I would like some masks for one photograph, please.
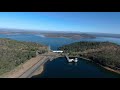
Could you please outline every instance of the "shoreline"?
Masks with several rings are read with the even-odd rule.
[[[62,38],[75,40],[86,39],[93,39],[95,38],[88,37],[84,37],[76,38],[70,37],[58,36],[46,36],[44,37],[51,38]]]
[[[23,73],[23,71],[26,71],[28,67],[28,63],[33,62],[34,59],[34,64],[39,61],[40,58],[42,59],[43,57],[42,56],[38,56],[31,59],[30,61],[28,61],[25,63],[17,67],[16,67],[16,69],[12,70],[12,71],[8,72],[1,76],[0,77],[2,77],[2,78],[17,78],[17,76],[19,76],[20,75],[20,73]],[[101,67],[109,71],[114,72],[114,73],[120,74],[120,71],[119,70],[115,70],[111,68],[110,67],[104,66],[98,63],[96,63],[90,59],[84,57],[78,57],[79,58],[95,63],[95,64],[99,65]],[[44,64],[43,65],[39,67],[39,69],[37,71],[33,73],[32,77],[36,76],[36,75],[39,75],[42,74],[43,71],[44,71]],[[31,65],[29,64],[31,66],[33,65],[33,63]],[[70,56],[71,58],[72,56]],[[37,59],[36,61],[35,59]],[[25,68],[24,65],[25,65]],[[26,67],[27,64],[27,67]],[[74,56],[73,56],[74,57]],[[77,57],[77,56],[76,56]],[[26,64],[26,65],[25,65]],[[22,71],[21,71],[22,70]]]
[[[21,64],[12,70],[1,75],[0,77],[3,78],[19,78],[19,76],[25,72],[30,68],[33,66],[35,66],[33,65],[40,61],[42,61],[43,57],[41,54],[40,56],[38,56],[34,57],[29,60],[28,60],[22,64]],[[40,67],[41,69],[41,66]]]
[[[115,70],[111,68],[106,66],[104,66],[98,63],[95,63],[93,60],[89,59],[88,58],[82,57],[81,56],[77,58],[80,58],[88,61],[93,62],[101,67],[109,71],[114,72],[114,73],[120,74],[120,71],[119,70]],[[69,56],[72,57],[72,56]],[[74,56],[73,57],[74,57]],[[77,57],[77,56],[76,56]]]
[[[120,74],[120,71],[116,70],[113,69],[106,66],[104,66],[98,63],[96,63],[90,59],[82,57],[77,57],[91,62],[92,62],[98,65],[102,68],[104,68],[104,69],[114,73]],[[32,77],[39,75],[41,75],[44,71],[44,65],[42,65],[33,75]]]
[[[102,64],[96,63],[90,59],[82,57],[79,57],[88,61],[89,61],[93,62],[103,68],[110,71],[115,73],[120,74],[120,71],[119,70],[115,70],[109,67],[101,65]]]
[[[21,64],[14,69],[1,75],[0,78],[17,78],[26,77],[26,75],[27,75],[31,72],[31,68],[33,70],[35,69],[34,68],[38,67],[39,63],[40,64],[39,68],[36,70],[35,70],[36,71],[32,73],[30,77],[34,76],[38,74],[41,74],[44,70],[44,64],[47,63],[45,62],[49,60],[47,56],[44,55],[49,54],[54,55],[54,53],[50,53],[52,52],[48,53],[45,53],[40,55],[36,55],[38,56],[32,58],[29,60],[28,60],[22,64]]]
[[[119,70],[115,70],[106,66],[99,65],[105,69],[115,73],[120,74],[120,71]]]
[[[32,77],[42,74],[42,73],[44,70],[44,65],[40,66],[38,70],[34,73],[33,73]]]

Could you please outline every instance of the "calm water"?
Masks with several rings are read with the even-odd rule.
[[[120,75],[109,71],[104,69],[105,68],[102,68],[94,63],[92,63],[92,62],[81,59],[79,59],[78,63],[68,63],[66,59],[64,58],[58,58],[52,61],[48,61],[44,66],[44,72],[42,74],[31,77],[34,78],[120,78]]]
[[[73,77],[84,78],[91,78],[89,77],[94,78],[98,77],[101,78],[120,78],[120,75],[109,71],[104,69],[93,63],[82,59],[79,59],[79,62],[75,64],[76,63],[67,63],[67,60],[64,58],[58,58],[52,61],[48,61],[45,65],[44,70],[44,72],[40,75],[34,77],[46,78],[53,77],[53,78],[55,77],[59,77],[59,78],[63,77],[64,78],[68,77],[68,78],[70,77],[75,78]],[[22,34],[6,35],[0,34],[0,38],[10,38],[15,40],[24,41],[29,41],[33,42],[42,43],[46,45],[50,45],[53,50],[59,49],[57,48],[63,45],[68,44],[75,42],[82,41],[108,41],[113,42],[119,44],[120,44],[120,39],[116,38],[112,38],[100,37],[93,39],[85,39],[75,40],[64,38],[48,38],[41,35],[27,34]]]

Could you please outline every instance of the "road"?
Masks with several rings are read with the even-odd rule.
[[[19,76],[18,78],[31,78],[33,75],[37,70],[37,69],[41,68],[39,67],[41,66],[49,60],[53,59],[57,57],[59,57],[59,55],[55,53],[50,53],[48,54],[44,54],[44,58],[43,56],[42,60],[40,60],[36,63],[30,68]]]

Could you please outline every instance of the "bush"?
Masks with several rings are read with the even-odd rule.
[[[41,53],[45,53],[44,52],[47,51],[47,47],[40,44],[29,42],[22,42],[14,40],[8,39],[1,39],[0,37],[0,74],[2,74],[6,72],[11,70],[22,63],[23,63],[28,60],[31,59],[31,58],[36,56],[36,52],[38,49]],[[43,47],[44,47],[44,51],[43,52]]]
[[[77,56],[80,56],[91,59],[92,60],[97,63],[107,66],[111,67],[112,68],[120,68],[120,46],[114,43],[106,42],[78,42],[74,43],[67,45],[64,46],[59,48],[59,49],[64,51],[65,52],[71,53],[69,54],[75,56],[78,54],[80,54]]]

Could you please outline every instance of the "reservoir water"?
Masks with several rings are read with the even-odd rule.
[[[58,58],[52,61],[48,61],[44,66],[44,72],[43,70],[42,74],[32,77],[35,78],[65,78],[120,78],[120,74],[117,74],[113,72],[107,70],[99,66],[94,63],[81,59],[79,59],[78,63],[68,63],[66,59],[63,57],[59,58]],[[29,34],[11,34],[7,35],[3,34],[0,34],[0,38],[8,38],[21,41],[28,41],[40,43],[47,45],[50,45],[52,50],[57,50],[58,48],[59,47],[63,45],[68,44],[75,42],[82,41],[108,41],[113,42],[119,44],[120,44],[120,39],[118,38],[113,38],[99,37],[92,39],[84,39],[74,40],[66,38],[52,38],[44,37],[43,35]]]

